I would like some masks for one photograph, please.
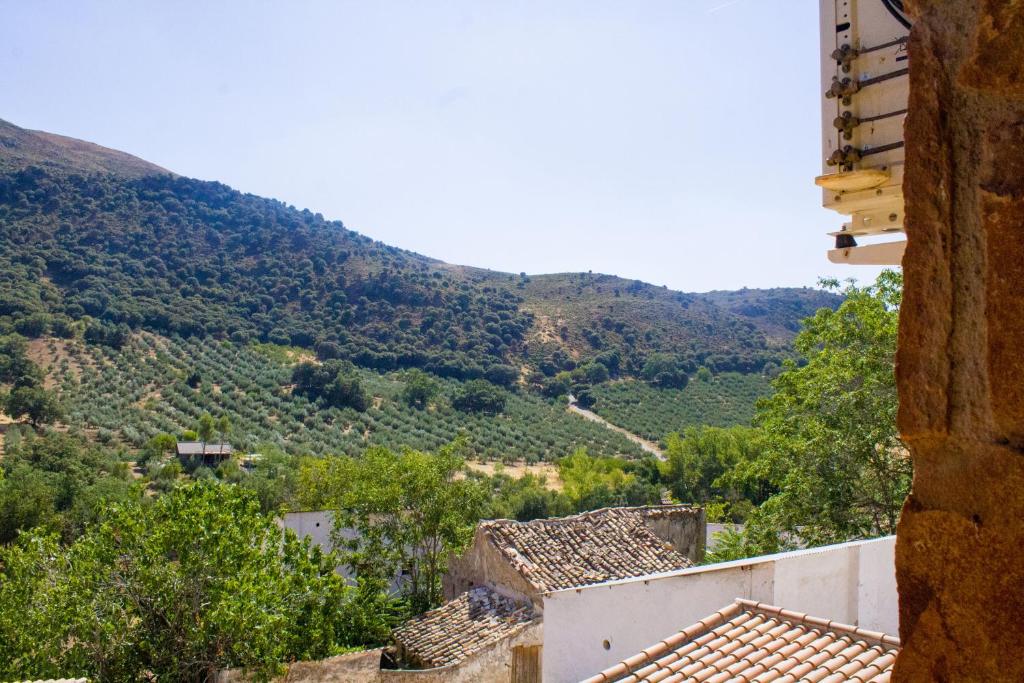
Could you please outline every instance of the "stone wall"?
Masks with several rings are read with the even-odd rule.
[[[699,564],[703,559],[706,543],[707,527],[704,508],[683,508],[675,507],[663,509],[652,507],[644,512],[645,523],[651,531],[674,547],[676,551],[689,559],[695,564]]]
[[[906,0],[914,21],[910,45],[910,99],[906,130],[906,171],[904,183],[908,244],[904,259],[905,287],[897,362],[901,431],[916,465],[912,491],[905,504],[898,530],[896,560],[903,648],[894,672],[895,681],[1024,680],[1024,630],[1020,622],[1024,609],[1024,294],[1020,289],[1024,282],[1024,3],[1019,0]]]
[[[535,609],[541,610],[543,606],[540,594],[510,565],[508,561],[490,542],[485,531],[478,526],[471,544],[462,557],[452,557],[449,561],[448,569],[442,580],[444,600],[450,600],[476,586],[487,586],[499,593],[517,599],[529,599],[534,603]]]
[[[450,666],[421,670],[380,669],[382,649],[376,649],[350,653],[318,661],[297,662],[291,665],[283,676],[277,679],[277,683],[512,683],[512,654],[515,647],[541,645],[543,641],[543,625],[537,622],[518,632],[513,636],[474,653],[461,662]],[[242,670],[225,670],[218,674],[216,683],[248,683],[248,679]]]

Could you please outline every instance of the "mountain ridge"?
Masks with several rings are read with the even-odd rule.
[[[452,264],[378,242],[307,210],[237,191],[219,183],[185,178],[125,153],[71,138],[25,129],[0,121],[0,243],[3,247],[0,314],[13,322],[35,315],[105,327],[94,338],[118,337],[110,328],[120,326],[165,334],[282,343],[316,349],[324,357],[345,357],[372,369],[421,367],[442,376],[464,379],[486,376],[507,384],[522,363],[547,375],[601,358],[613,375],[638,375],[650,354],[673,354],[688,372],[707,364],[717,371],[757,372],[782,361],[799,320],[822,306],[837,306],[838,296],[810,288],[685,293],[611,275],[584,273],[521,275]]]

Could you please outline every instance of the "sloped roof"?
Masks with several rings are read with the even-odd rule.
[[[480,527],[494,546],[527,581],[540,591],[555,590],[619,579],[677,570],[691,566],[691,562],[648,527],[645,521],[693,510],[687,506],[659,506],[653,507],[607,508],[568,517],[519,522],[508,520],[494,520],[481,523]]]
[[[232,446],[228,443],[206,443],[197,441],[195,442],[177,442],[176,447],[178,455],[228,455],[232,454]]]
[[[482,648],[515,634],[534,619],[532,604],[515,601],[484,587],[479,587],[462,594],[441,606],[412,619],[393,632],[392,636],[400,650],[401,659],[408,665],[423,668],[434,668],[455,664]]]
[[[589,679],[585,683],[660,681],[686,682],[707,681],[744,681],[748,683],[806,681],[829,683],[848,681],[883,683],[889,680],[899,646],[898,638],[746,600],[738,600],[727,607]]]

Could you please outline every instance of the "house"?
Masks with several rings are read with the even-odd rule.
[[[676,681],[793,681],[804,680],[837,683],[844,681],[887,683],[901,643],[896,637],[744,599],[738,599],[727,606],[587,679],[584,683]]]
[[[201,460],[203,465],[215,467],[223,461],[231,458],[233,454],[232,446],[228,443],[211,443],[198,441],[184,442],[178,441],[176,445],[176,453],[179,459],[186,461],[194,458]]]
[[[485,587],[477,587],[411,620],[393,632],[394,649],[385,653],[384,667],[399,669],[451,669],[448,680],[488,680],[501,679],[503,674],[507,675],[508,662],[513,659],[523,659],[524,651],[533,655],[533,669],[539,678],[540,669],[538,653],[540,637],[540,615],[535,611],[531,602],[510,598]]]
[[[580,681],[622,662],[688,624],[694,624],[739,598],[763,605],[774,605],[869,631],[893,634],[899,631],[895,569],[895,537],[891,536],[680,569],[674,572],[624,579],[545,593],[542,673],[544,681]],[[709,680],[727,680],[723,676]]]
[[[478,586],[485,586],[507,595],[528,599],[542,610],[544,592],[614,580],[678,570],[699,562],[703,555],[706,530],[703,509],[680,505],[663,506],[607,508],[568,517],[518,522],[510,520],[492,520],[478,524],[471,547],[460,557],[452,559],[443,581],[444,595],[449,599]]]
[[[544,639],[543,620],[545,595],[550,591],[678,570],[692,566],[702,556],[706,529],[703,509],[675,505],[646,507],[608,508],[569,517],[520,522],[509,520],[491,520],[478,524],[471,546],[461,557],[451,559],[442,584],[447,603],[406,623],[393,633],[394,647],[385,656],[385,665],[401,668],[426,668],[442,673],[447,681],[509,681],[540,680]]]

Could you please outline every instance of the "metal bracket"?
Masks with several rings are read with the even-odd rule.
[[[833,124],[835,128],[842,132],[844,139],[848,140],[852,139],[854,129],[861,124],[861,120],[853,115],[849,110],[833,120]]]

